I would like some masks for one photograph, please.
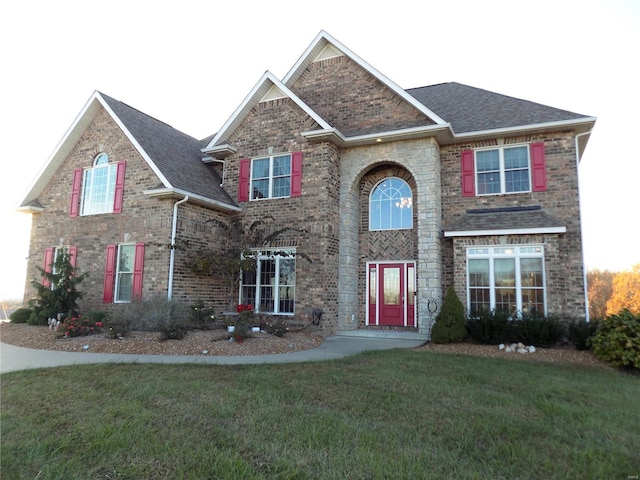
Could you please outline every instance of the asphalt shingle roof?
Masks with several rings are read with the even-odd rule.
[[[107,95],[101,94],[109,106],[135,138],[173,187],[233,206],[237,205],[220,186],[222,180],[215,171],[203,163],[201,159],[203,155],[200,149],[207,144],[194,138]]]
[[[451,123],[453,129],[456,134],[528,125],[584,118],[588,116],[575,113],[469,86],[454,82],[433,85],[405,90],[411,95],[447,122]]]
[[[539,206],[529,206],[527,207],[515,207],[469,210],[460,218],[456,220],[444,230],[447,232],[462,232],[504,230],[550,228],[564,227],[565,225],[557,219],[547,213]]]

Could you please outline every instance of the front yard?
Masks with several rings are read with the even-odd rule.
[[[8,373],[2,376],[2,477],[16,479],[133,479],[182,478],[265,479],[464,478],[493,479],[588,478],[627,479],[640,474],[640,377],[610,369],[514,361],[418,351],[399,350],[370,353],[335,362],[245,366],[93,365]]]

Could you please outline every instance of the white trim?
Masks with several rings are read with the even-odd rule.
[[[403,325],[397,327],[403,327],[418,328],[418,321],[417,316],[418,312],[417,295],[414,295],[413,314],[413,325],[409,326],[408,307],[409,309],[408,298],[406,294],[408,286],[408,267],[412,266],[414,270],[414,294],[417,290],[417,261],[413,260],[384,260],[382,261],[367,261],[365,265],[365,300],[364,304],[365,310],[365,326],[389,326],[387,325],[380,325],[379,320],[380,315],[379,312],[380,307],[379,296],[379,271],[378,266],[383,265],[387,265],[400,264],[404,266],[402,273],[404,278],[405,293],[403,291]],[[372,265],[376,265],[376,323],[371,323],[369,299],[370,285],[370,269]]]
[[[208,145],[200,150],[204,153],[214,153],[217,147],[216,143],[222,139],[243,120],[248,113],[253,107],[257,103],[275,86],[281,90],[283,94],[292,100],[323,129],[331,129],[332,127],[321,117],[307,105],[285,85],[281,82],[270,72],[266,71],[250,92],[209,143]]]
[[[172,185],[138,142],[136,138],[130,132],[104,99],[98,94],[98,99],[107,112],[113,119],[136,149],[141,156],[147,163],[165,187],[172,188]]]
[[[441,126],[449,124],[427,107],[396,84],[325,31],[322,29],[309,46],[283,79],[283,84],[290,85],[296,81],[309,64],[313,62],[321,51],[329,44],[339,50],[377,79],[412,106]]]
[[[489,263],[489,304],[492,311],[496,306],[496,289],[501,287],[496,287],[495,282],[495,268],[494,261],[497,259],[514,259],[514,278],[515,282],[512,288],[515,290],[516,313],[519,317],[523,310],[522,299],[522,294],[521,259],[541,259],[542,287],[524,287],[531,289],[542,290],[543,294],[543,306],[544,314],[547,314],[547,301],[548,293],[546,281],[546,273],[545,248],[544,244],[507,244],[505,245],[468,245],[465,250],[466,290],[466,308],[471,311],[471,289],[469,279],[470,272],[469,265],[469,260],[487,260]],[[487,249],[488,253],[478,253],[470,255],[468,251],[472,249]],[[531,253],[527,252],[521,252],[521,248],[539,248],[540,252]],[[495,253],[494,249],[513,249],[512,253]]]
[[[346,137],[336,128],[321,129],[301,132],[299,133],[306,139],[312,141],[330,141],[339,146],[347,147],[374,144],[380,143],[380,141],[398,141],[424,137],[444,132],[451,134],[450,127],[441,125],[427,125],[429,126],[414,127],[398,130]]]
[[[558,226],[556,227],[519,228],[517,229],[498,229],[478,230],[456,231],[444,231],[444,237],[467,237],[491,235],[516,235],[539,234],[557,234],[566,233],[566,226]]]
[[[497,136],[501,134],[505,134],[516,133],[531,130],[553,129],[555,128],[592,123],[596,121],[596,117],[585,117],[583,118],[533,124],[529,124],[520,126],[506,127],[494,129],[476,131],[461,133],[454,133],[454,139],[461,140],[475,137],[488,136]]]
[[[150,197],[170,197],[181,198],[187,196],[190,202],[231,211],[239,211],[243,210],[239,207],[229,205],[229,204],[210,199],[181,189],[171,188],[157,188],[159,189],[143,190],[143,194],[147,195]]]

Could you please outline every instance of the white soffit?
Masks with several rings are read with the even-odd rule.
[[[316,62],[325,60],[342,56],[345,54],[339,50],[333,45],[329,43],[323,49],[315,58],[312,62]]]
[[[282,92],[282,90],[275,85],[274,84],[260,100],[259,103],[278,99],[282,98],[286,98],[287,96],[286,94]]]

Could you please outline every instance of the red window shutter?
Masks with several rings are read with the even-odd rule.
[[[532,190],[537,192],[539,191],[547,191],[546,172],[545,147],[544,142],[539,142],[530,144],[532,172]]]
[[[134,270],[133,277],[132,298],[135,300],[140,300],[142,297],[142,286],[144,266],[144,253],[145,247],[144,243],[136,243],[135,250]]]
[[[103,294],[103,303],[112,303],[114,298],[115,275],[116,263],[116,254],[117,250],[116,245],[107,245],[105,267]]]
[[[114,204],[113,213],[117,214],[122,213],[124,186],[125,175],[126,161],[121,161],[117,163],[116,181],[114,199]]]
[[[474,152],[471,150],[466,150],[461,153],[462,186],[462,196],[466,197],[475,196],[475,179],[474,156]]]
[[[250,159],[246,158],[240,160],[239,176],[238,197],[238,202],[247,202],[249,199],[249,191],[250,169]]]
[[[74,269],[76,267],[77,249],[78,248],[74,246],[70,246],[68,249],[68,253],[71,265]]]
[[[301,196],[302,192],[302,159],[303,157],[302,152],[292,152],[291,177],[291,188],[290,197],[297,197]]]
[[[52,265],[54,252],[54,248],[50,247],[45,249],[45,253],[44,258],[43,265],[42,269],[47,273],[52,273]],[[43,286],[49,288],[50,284],[49,280],[43,276],[42,281]]]
[[[72,191],[70,205],[70,217],[77,217],[79,213],[80,202],[81,188],[83,172],[82,168],[74,168],[73,178]]]

